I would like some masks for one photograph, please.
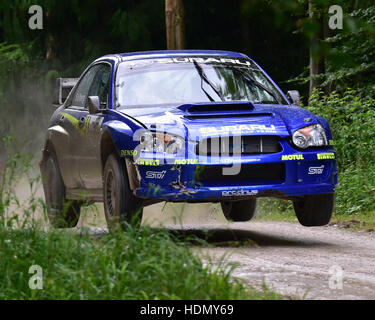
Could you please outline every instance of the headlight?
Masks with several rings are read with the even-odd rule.
[[[183,148],[184,144],[184,139],[178,136],[165,133],[157,132],[153,132],[147,131],[141,135],[140,140],[141,147],[141,151],[156,152],[164,152],[172,154],[176,154]]]
[[[293,137],[293,143],[299,148],[304,149],[309,147],[322,146],[326,146],[328,145],[327,140],[327,138],[323,127],[319,124],[315,124],[307,127],[305,127],[294,132]]]

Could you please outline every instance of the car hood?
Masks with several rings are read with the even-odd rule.
[[[140,106],[134,108],[128,107],[121,107],[117,110],[134,118],[145,125],[149,130],[158,130],[173,133],[193,140],[197,137],[208,136],[254,135],[276,135],[282,137],[290,136],[295,130],[314,123],[319,123],[319,118],[310,112],[300,107],[291,105],[259,104],[253,104],[249,102],[214,102],[210,103],[202,103],[178,105],[148,106],[144,107]]]

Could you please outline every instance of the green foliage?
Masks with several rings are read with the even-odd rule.
[[[361,98],[355,90],[349,89],[342,95],[335,92],[328,96],[323,95],[322,92],[315,91],[310,100],[310,105],[308,110],[327,119],[331,127],[338,155],[338,163],[339,167],[343,168],[353,164],[359,167],[363,168],[375,162],[375,148],[371,147],[375,144],[375,99],[371,98]]]
[[[257,211],[256,218],[265,221],[291,221],[296,222],[298,221],[294,211],[292,201],[289,201],[276,198],[260,198],[257,202]]]
[[[16,84],[18,77],[22,71],[27,65],[29,61],[29,57],[26,51],[22,46],[18,44],[14,44],[0,43],[0,103],[6,101],[9,96],[5,94],[10,90],[15,90]]]
[[[16,226],[14,227],[23,228],[35,223],[34,216],[40,214],[42,217],[45,212],[45,202],[35,196],[36,192],[36,186],[40,184],[40,176],[34,177],[31,175],[32,161],[31,163],[32,155],[24,155],[15,148],[14,139],[10,136],[6,136],[0,139],[0,231],[7,227]],[[21,201],[16,194],[15,186],[20,183],[21,179],[27,179],[27,183],[30,191],[30,197],[24,201]]]
[[[328,96],[324,96],[321,92],[315,91],[311,98],[309,109],[310,111],[327,119],[332,130],[337,153],[338,173],[339,184],[336,190],[336,213],[358,213],[362,211],[369,211],[375,209],[374,193],[375,187],[375,99],[371,98],[361,98],[357,91],[349,89],[342,95],[335,92]]]
[[[370,7],[364,8],[352,11],[344,21],[344,30],[331,37],[324,41],[331,47],[327,61],[327,70],[322,87],[329,86],[333,89],[343,91],[348,87],[356,88],[359,94],[363,96],[370,96],[375,97],[375,75],[375,4]]]
[[[306,16],[301,18],[297,31],[302,33],[307,39],[311,39],[325,24],[325,39],[322,41],[314,41],[310,46],[312,56],[316,59],[325,58],[325,73],[312,76],[322,81],[318,89],[323,89],[327,92],[337,91],[343,94],[347,88],[355,88],[358,94],[365,97],[375,97],[375,87],[374,83],[375,79],[375,5],[370,1],[319,1],[315,0],[313,1],[319,9],[315,9],[315,13],[317,17],[323,16],[323,24],[319,21],[313,21]],[[342,5],[344,17],[342,30],[330,30],[327,25],[331,16],[328,12],[329,5]],[[298,76],[286,82],[302,85],[306,85],[310,80],[309,68],[305,68]]]
[[[166,231],[156,231],[146,227],[138,231],[132,230],[114,235],[109,235],[94,239],[86,233],[81,235],[56,231],[44,232],[33,229],[5,231],[0,231],[0,247],[2,258],[0,262],[0,299],[232,299],[263,298],[261,294],[249,293],[239,281],[231,278],[224,265],[215,270],[211,264],[205,266],[187,247],[187,242],[176,239]],[[40,265],[43,269],[43,290],[31,290],[28,286],[30,265]]]

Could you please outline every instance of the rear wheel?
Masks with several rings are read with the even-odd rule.
[[[224,215],[228,221],[229,220],[236,222],[242,222],[251,220],[255,215],[256,207],[256,198],[252,199],[239,201],[231,201],[221,202],[221,205]]]
[[[301,200],[295,201],[293,203],[295,212],[298,219],[301,225],[309,227],[312,226],[322,226],[328,224],[331,218],[333,212],[334,204],[334,193],[327,194],[307,195]]]
[[[143,200],[135,197],[130,188],[125,163],[122,159],[114,155],[110,155],[107,159],[104,170],[103,177],[103,189],[104,207],[105,215],[108,227],[112,231],[120,225],[124,231],[127,223],[138,227],[141,223],[143,211]]]
[[[48,217],[51,225],[56,228],[71,228],[77,225],[80,216],[81,202],[74,200],[67,200],[65,196],[65,187],[61,175],[56,155],[51,151],[48,156],[45,163],[44,191],[46,200]]]

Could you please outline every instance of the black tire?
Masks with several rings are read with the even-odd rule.
[[[67,200],[65,196],[65,188],[60,171],[56,155],[51,151],[50,151],[45,163],[45,174],[43,183],[49,221],[52,226],[56,228],[72,228],[76,226],[79,220],[81,207],[81,202],[74,200]]]
[[[222,211],[224,215],[228,221],[241,222],[250,221],[255,215],[257,198],[252,199],[237,201],[233,201],[221,202]]]
[[[108,227],[111,231],[115,231],[120,224],[122,230],[126,230],[126,223],[136,227],[139,227],[141,223],[143,211],[143,200],[135,197],[129,186],[129,182],[126,168],[125,161],[114,155],[110,155],[107,159],[104,169],[103,176],[103,188],[104,210]]]
[[[335,196],[334,193],[327,193],[329,194],[307,195],[301,200],[295,201],[293,203],[295,212],[297,217],[300,224],[307,227],[316,226],[323,226],[329,223],[333,212],[334,204],[334,200]]]

